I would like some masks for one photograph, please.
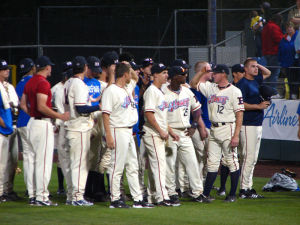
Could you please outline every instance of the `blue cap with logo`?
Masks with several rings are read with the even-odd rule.
[[[153,74],[157,73],[161,73],[162,71],[167,70],[167,67],[162,63],[156,63],[155,65],[154,63],[151,69],[151,73]]]
[[[213,73],[226,73],[228,76],[229,72],[229,68],[224,64],[217,64],[212,70]]]

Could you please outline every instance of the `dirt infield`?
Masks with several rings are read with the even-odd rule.
[[[280,161],[266,160],[262,160],[258,162],[255,168],[254,175],[256,177],[272,177],[273,174],[277,172],[280,172],[282,168],[288,168],[297,174],[296,179],[299,179],[300,175],[300,162],[294,162]]]

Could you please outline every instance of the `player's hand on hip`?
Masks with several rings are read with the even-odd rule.
[[[194,135],[196,128],[193,128],[192,127],[188,128],[185,132],[186,136],[188,136],[192,137]]]
[[[264,101],[259,104],[259,105],[261,109],[267,109],[270,105],[270,101]]]
[[[113,137],[111,135],[107,135],[106,138],[106,142],[107,148],[112,149],[114,149],[115,148],[114,141]]]
[[[66,121],[70,119],[70,112],[66,112],[62,114],[61,113],[61,118],[60,119],[64,121]]]
[[[173,139],[173,141],[179,141],[180,139],[180,138],[177,134],[173,133],[169,133],[170,135]]]
[[[6,128],[5,122],[4,122],[2,118],[0,116],[0,126],[4,128]]]
[[[237,136],[238,137],[233,136],[231,140],[231,147],[234,148],[238,146],[239,144],[239,137]]]
[[[166,132],[162,130],[159,132],[160,137],[164,140],[167,140],[169,136],[168,132]]]
[[[205,127],[201,128],[199,128],[199,131],[201,140],[206,140],[204,139],[208,138],[208,133]]]

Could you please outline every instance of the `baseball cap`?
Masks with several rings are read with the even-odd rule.
[[[137,70],[141,68],[141,65],[137,65],[134,61],[131,61],[129,62],[133,70]]]
[[[32,68],[35,65],[33,60],[30,58],[25,58],[21,60],[19,64],[19,67],[20,73],[25,74],[29,72]]]
[[[101,63],[101,66],[111,66],[109,65],[117,64],[119,62],[119,58],[117,53],[114,51],[110,51],[112,52],[107,52],[103,55]]]
[[[190,67],[186,62],[185,60],[181,59],[176,59],[172,64],[171,66],[180,66],[184,68],[185,69],[189,69]]]
[[[224,64],[217,64],[212,70],[213,73],[226,73],[228,76],[229,72],[229,68]]]
[[[1,59],[0,62],[0,70],[5,70],[9,69],[9,67],[6,61]]]
[[[62,71],[64,72],[72,68],[72,61],[66,61],[62,63]]]
[[[153,65],[154,62],[152,58],[145,58],[144,60],[143,58],[142,64],[142,68],[144,68],[150,65]]]
[[[167,70],[167,67],[162,63],[156,63],[155,65],[154,63],[151,69],[151,73],[153,74],[157,73],[161,73],[162,71]]]
[[[92,72],[97,73],[101,73],[102,71],[100,64],[100,59],[98,57],[92,56],[90,56],[87,58],[88,68],[91,69]]]
[[[87,61],[86,61],[85,57],[81,56],[77,56],[73,59],[72,64],[72,68],[84,68],[85,65],[87,65]]]
[[[46,66],[51,65],[51,66],[56,65],[48,58],[50,57],[45,56],[41,56],[37,58],[36,61],[36,66],[37,68],[41,68]]]
[[[73,69],[71,68],[68,69],[62,72],[62,76],[65,77],[69,78],[73,76]]]
[[[184,75],[186,74],[185,69],[181,66],[172,66],[168,71],[169,78],[172,78],[176,76],[177,75]]]
[[[242,64],[236,64],[232,66],[232,74],[234,72],[238,72],[242,73],[245,72],[244,69],[244,65]]]

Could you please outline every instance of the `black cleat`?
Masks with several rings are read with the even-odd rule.
[[[196,198],[193,198],[193,202],[194,201],[202,203],[210,203],[213,201],[208,197],[207,197],[202,194],[200,195]]]
[[[58,206],[58,204],[51,201],[50,200],[46,201],[40,201],[36,200],[36,204],[34,205],[39,206]]]
[[[236,201],[236,196],[227,196],[224,201],[225,202],[229,202],[227,203],[234,202]]]
[[[249,192],[249,194],[248,198],[253,199],[259,199],[264,198],[264,196],[257,194],[255,190],[253,189],[252,188]]]
[[[239,198],[244,199],[249,198],[249,191],[244,189],[240,189],[239,196]]]
[[[121,200],[117,200],[112,202],[111,203],[109,208],[130,208],[130,206],[129,206],[122,201]]]
[[[29,201],[28,204],[33,206],[34,205],[36,204],[36,198],[34,197],[30,198],[29,197]]]
[[[133,208],[153,208],[154,206],[153,204],[146,202],[142,200],[143,201],[137,201],[139,202],[135,201],[133,203]]]
[[[179,196],[177,195],[173,195],[171,196],[170,197],[170,201],[171,205],[177,207],[175,206],[180,206],[181,205],[179,200]]]
[[[170,200],[164,200],[162,201],[157,203],[157,206],[162,206],[169,207],[173,205],[171,203]]]

